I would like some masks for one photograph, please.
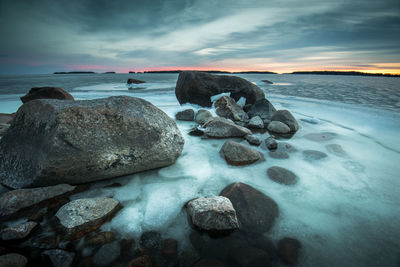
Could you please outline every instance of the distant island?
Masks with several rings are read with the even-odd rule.
[[[105,72],[102,74],[116,74],[116,72],[112,71],[108,71],[110,72]]]
[[[89,71],[73,71],[69,72],[55,72],[52,74],[95,74],[95,72]]]
[[[369,73],[354,71],[296,71],[288,74],[303,74],[322,75],[339,75],[358,76],[370,76],[389,77],[400,77],[400,74],[394,74],[374,73]]]
[[[211,70],[192,70],[194,71],[198,71],[207,73],[222,74],[276,74],[278,73],[267,71],[249,71],[231,72],[227,71]],[[188,70],[167,70],[165,71],[145,71],[142,73],[180,73],[184,71],[190,71]]]

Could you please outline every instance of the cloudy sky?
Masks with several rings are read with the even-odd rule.
[[[85,70],[98,71],[115,71],[119,72],[151,70],[182,69],[259,70],[285,72],[300,70],[360,70],[364,71],[400,73],[400,0],[301,0],[185,0],[153,0],[149,1],[125,0],[0,0],[0,73],[51,73],[55,71]]]

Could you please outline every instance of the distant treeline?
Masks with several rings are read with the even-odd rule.
[[[225,71],[211,70],[203,70],[199,72],[203,72],[208,73],[227,74],[276,74],[278,73],[267,71],[250,71],[232,72]],[[184,71],[185,70],[170,70],[166,71],[144,71],[144,73],[180,73]],[[195,70],[193,71],[198,71],[196,70]]]
[[[371,76],[390,77],[400,77],[400,75],[398,74],[393,74],[373,73],[369,73],[354,71],[296,71],[289,74],[305,74],[324,75],[339,75],[358,76]]]

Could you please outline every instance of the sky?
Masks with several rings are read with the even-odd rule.
[[[58,71],[114,71],[118,72],[181,69],[241,71],[248,70],[263,70],[284,73],[303,70],[352,70],[385,73],[400,73],[400,0],[301,0],[246,0],[173,0],[169,1],[155,0],[148,1],[124,0],[0,0],[0,74],[47,73]]]

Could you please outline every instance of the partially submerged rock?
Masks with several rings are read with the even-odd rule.
[[[38,223],[29,221],[24,223],[23,223],[13,226],[8,227],[0,231],[0,239],[5,240],[3,241],[22,239],[28,236],[31,232],[37,225],[37,224]]]
[[[261,89],[252,83],[240,77],[223,75],[216,75],[202,72],[188,71],[184,71],[179,74],[175,90],[176,96],[180,104],[191,103],[206,107],[211,107],[212,103],[210,98],[215,95],[227,92],[231,92],[231,97],[238,101],[242,97],[246,98],[246,104],[252,104],[261,99],[264,99],[265,95]]]
[[[263,98],[264,99],[260,99],[252,105],[247,113],[251,119],[252,117],[258,116],[262,119],[271,119],[272,115],[274,114],[276,110],[275,108],[267,99]]]
[[[277,247],[279,256],[284,263],[296,266],[298,263],[302,245],[301,244],[297,239],[291,238],[284,238],[280,240],[279,239]]]
[[[261,81],[266,83],[270,84],[273,84],[273,82],[265,79]]]
[[[212,120],[213,118],[213,117],[210,111],[203,109],[199,109],[201,110],[198,110],[195,117],[195,121],[201,125],[203,125],[208,122]]]
[[[46,250],[43,254],[49,257],[50,260],[53,265],[53,266],[62,267],[70,267],[72,266],[75,255],[75,253],[74,252],[70,252],[60,249],[53,249],[51,250]]]
[[[264,128],[264,123],[262,119],[258,116],[254,116],[256,117],[252,117],[249,122],[248,125],[249,128],[262,129]]]
[[[71,95],[67,92],[60,88],[56,87],[35,87],[30,90],[25,96],[21,97],[21,101],[24,103],[37,99],[49,99],[68,100],[74,100],[73,96]]]
[[[66,101],[43,99],[28,102],[19,109],[13,123],[0,142],[0,182],[10,187],[16,188],[71,183],[69,184],[85,183],[167,166],[174,163],[183,149],[184,140],[175,122],[162,111],[150,103],[142,99],[125,96],[117,96],[103,99],[80,101]]]
[[[310,162],[318,160],[320,160],[327,157],[328,155],[325,153],[320,151],[314,150],[304,150],[303,152],[303,156],[305,160]]]
[[[268,125],[267,129],[271,132],[281,134],[286,134],[290,132],[290,128],[285,123],[278,121],[271,121]]]
[[[347,157],[348,155],[346,151],[338,144],[329,144],[325,146],[328,152],[335,155],[339,157]]]
[[[205,129],[204,134],[209,137],[218,138],[240,137],[242,137],[248,134],[252,134],[250,130],[244,127],[236,125],[236,124],[229,120],[224,118],[214,118],[214,119],[208,122],[204,125]]]
[[[273,166],[269,168],[268,167],[267,173],[269,178],[274,181],[278,183],[288,185],[292,185],[296,183],[297,181],[298,180],[296,175],[291,171],[281,167],[277,166]]]
[[[276,219],[279,215],[279,211],[277,203],[271,198],[247,184],[241,183],[233,183],[224,188],[220,194],[230,199],[234,208],[236,211],[239,222],[240,229],[246,232],[261,234],[270,230],[274,224]]]
[[[127,84],[139,84],[146,83],[146,82],[141,80],[130,78],[127,80]]]
[[[234,99],[228,96],[223,96],[215,102],[214,105],[215,106],[217,115],[235,121],[243,121],[248,119],[248,115],[244,112],[242,108],[238,105]]]
[[[117,241],[114,242],[105,244],[94,254],[93,259],[93,263],[97,266],[108,266],[118,259],[120,255],[120,247]]]
[[[248,165],[253,163],[261,159],[261,153],[257,150],[242,144],[230,140],[225,142],[221,149],[221,151],[224,157],[228,164],[235,165]]]
[[[264,251],[261,249],[253,247],[247,246],[243,246],[245,247],[238,247],[234,248],[229,251],[229,257],[230,261],[235,265],[233,266],[252,267],[266,267],[270,266],[270,258],[268,254]]]
[[[116,200],[112,198],[100,197],[98,198],[89,198],[73,200],[60,208],[55,215],[59,221],[60,225],[60,229],[67,239],[77,239],[97,229],[108,220],[112,218],[121,207],[120,203]]]
[[[186,110],[178,112],[176,115],[176,119],[178,120],[187,121],[193,121],[194,119],[194,110],[192,109],[186,109]]]
[[[213,197],[203,198],[199,198],[189,201],[186,206],[187,208],[188,214],[194,226],[201,230],[211,232],[229,232],[239,228],[235,210],[234,209],[231,202],[228,198],[221,196],[215,196]]]
[[[333,139],[337,135],[336,133],[328,132],[322,132],[320,133],[311,133],[304,135],[305,138],[312,141],[319,142],[328,141]]]
[[[287,110],[277,110],[273,115],[271,119],[271,121],[279,121],[285,124],[290,128],[290,132],[293,133],[295,133],[299,128],[299,127],[298,123],[291,113]]]
[[[260,138],[254,135],[250,134],[249,134],[245,136],[245,138],[249,144],[257,146],[259,146],[261,143],[262,142]]]
[[[101,232],[89,237],[85,238],[85,240],[84,244],[87,246],[100,246],[109,243],[113,242],[115,239],[115,235],[113,232],[109,231],[103,231],[105,232]]]
[[[18,212],[33,206],[47,200],[50,200],[54,198],[60,197],[71,192],[77,187],[65,184],[60,184],[60,185],[27,189],[20,189],[7,192],[0,195],[0,218],[5,218],[14,216]]]
[[[270,150],[276,150],[278,148],[278,144],[276,140],[272,137],[271,136],[265,139],[265,143],[266,147]]]
[[[16,253],[11,253],[7,254],[0,256],[0,266],[3,267],[23,267],[27,266],[28,262],[27,258],[24,256],[20,254]]]

